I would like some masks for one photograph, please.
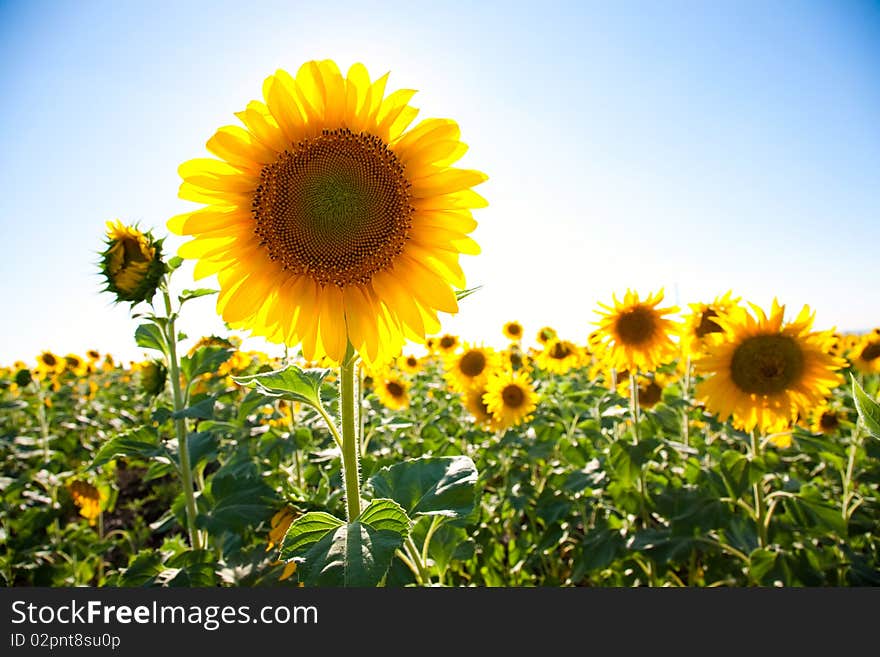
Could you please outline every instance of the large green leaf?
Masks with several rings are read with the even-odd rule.
[[[321,406],[320,389],[323,381],[329,373],[330,369],[302,369],[294,365],[289,365],[279,370],[232,378],[236,383],[255,389],[263,394],[303,403],[316,407]]]
[[[181,371],[189,382],[203,374],[216,372],[218,368],[230,358],[235,350],[219,346],[207,346],[202,347],[195,351],[192,356],[186,356],[181,359],[180,366]]]
[[[138,326],[135,332],[135,340],[137,345],[144,348],[157,350],[163,353],[167,353],[167,342],[160,328],[154,324],[143,324]]]
[[[128,456],[139,457],[145,460],[160,456],[168,457],[168,452],[160,442],[156,433],[153,429],[143,427],[119,435],[106,442],[98,451],[89,469],[94,469],[120,456]]]
[[[469,515],[475,505],[475,487],[478,475],[474,462],[468,456],[450,456],[446,457],[425,457],[407,460],[381,469],[367,482],[376,497],[389,498],[399,503],[410,517],[418,515],[441,515],[451,517],[460,517]]]
[[[877,439],[880,439],[880,404],[870,398],[854,377],[852,379],[853,395],[857,411],[870,435]]]
[[[296,560],[299,564],[298,571],[301,581],[308,586],[333,586],[366,587],[376,586],[387,573],[396,550],[402,546],[411,523],[403,509],[390,499],[377,499],[372,501],[355,522],[347,523],[324,512],[307,513],[292,523],[282,543],[281,556],[283,560]]]
[[[208,493],[214,502],[208,514],[199,516],[198,523],[217,536],[224,531],[240,532],[251,526],[255,526],[273,515],[275,492],[260,476],[254,463],[239,463],[231,462],[226,464],[211,477]]]

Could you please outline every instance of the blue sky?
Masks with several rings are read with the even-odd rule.
[[[581,342],[594,326],[596,304],[632,286],[644,294],[665,286],[668,298],[682,306],[729,290],[766,307],[775,295],[794,312],[807,302],[817,311],[817,327],[859,330],[880,324],[877,227],[880,206],[880,6],[870,2],[706,2],[384,2],[379,9],[360,2],[0,2],[0,278],[3,282],[0,363],[31,359],[45,347],[64,353],[95,347],[129,359],[139,356],[126,306],[114,306],[101,290],[96,264],[107,219],[134,221],[164,237],[166,219],[192,206],[177,198],[179,163],[207,155],[203,145],[217,127],[236,122],[233,114],[259,95],[263,78],[279,67],[294,71],[306,59],[333,58],[343,69],[360,60],[374,76],[390,70],[389,88],[415,88],[420,115],[456,118],[471,149],[461,164],[490,174],[481,191],[491,206],[476,212],[482,255],[462,258],[469,284],[485,286],[443,325],[471,340],[500,345],[503,321],[519,318],[530,335],[545,323]],[[190,336],[224,331],[209,298],[194,301],[181,323]],[[189,267],[176,274],[177,287],[192,287]],[[183,241],[171,235],[165,243],[172,251]]]

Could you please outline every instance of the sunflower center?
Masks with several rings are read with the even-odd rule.
[[[42,360],[45,365],[49,367],[53,367],[57,364],[57,360],[54,355],[50,354],[45,354],[42,356]]]
[[[418,366],[418,361],[415,357],[411,356],[409,356],[406,360],[407,365],[411,368],[414,368]]]
[[[839,420],[836,413],[827,411],[822,413],[820,420],[820,425],[823,430],[830,431],[839,428]]]
[[[254,195],[252,209],[255,220],[255,232],[271,258],[291,273],[308,275],[322,285],[333,284],[342,287],[368,283],[376,273],[389,268],[408,240],[413,209],[410,203],[409,185],[402,163],[380,138],[364,133],[356,134],[345,128],[324,131],[319,136],[299,142],[291,151],[284,151],[274,163],[266,165],[261,172],[261,182]]]
[[[752,394],[773,394],[788,390],[791,385],[799,380],[804,369],[804,354],[795,340],[785,335],[760,335],[746,338],[736,349],[731,360],[731,378],[740,390]]]
[[[549,356],[554,359],[564,359],[570,355],[571,351],[568,346],[559,342],[554,343],[549,352]]]
[[[711,319],[718,316],[717,312],[712,309],[707,309],[702,313],[700,322],[695,330],[695,334],[699,339],[710,333],[719,333],[724,331],[719,324]]]
[[[514,384],[510,384],[505,386],[501,394],[504,405],[509,408],[518,408],[523,405],[525,398],[525,394],[520,386]]]
[[[636,306],[630,310],[623,312],[616,321],[615,328],[621,342],[628,345],[639,345],[651,340],[655,332],[656,327],[655,314],[652,310],[643,306]]]
[[[868,362],[872,361],[880,357],[880,342],[872,342],[865,347],[862,351],[860,355],[861,359]]]
[[[387,392],[394,398],[400,398],[404,396],[404,388],[398,383],[394,381],[388,381],[385,385]]]
[[[508,331],[510,335],[520,335],[521,331],[521,327],[517,324],[512,324],[508,325]]]
[[[487,362],[485,355],[481,351],[475,350],[471,350],[464,354],[459,361],[459,369],[463,375],[471,378],[479,376],[485,369]]]

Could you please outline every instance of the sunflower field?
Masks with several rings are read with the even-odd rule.
[[[853,335],[815,328],[811,308],[759,307],[729,292],[683,308],[665,305],[662,289],[644,296],[632,289],[597,304],[580,335],[562,335],[553,328],[502,318],[483,335],[459,336],[442,331],[441,313],[465,312],[482,292],[466,286],[459,255],[477,255],[474,212],[489,203],[473,189],[488,178],[483,172],[453,166],[467,150],[454,120],[429,118],[416,124],[411,89],[385,93],[387,75],[373,80],[359,63],[343,75],[333,61],[307,62],[293,75],[279,70],[264,81],[263,98],[236,114],[242,125],[221,127],[206,143],[213,157],[190,159],[180,166],[180,198],[200,205],[165,222],[171,234],[188,238],[172,257],[152,229],[109,221],[98,267],[107,297],[130,308],[134,342],[145,354],[141,362],[121,362],[97,346],[84,354],[41,352],[0,368],[0,573],[6,586],[153,586],[620,587],[871,586],[880,584],[880,328]],[[201,297],[210,297],[229,332],[191,340],[186,336],[187,310]],[[237,330],[281,345],[276,356],[246,348]],[[193,259],[195,279],[216,277],[216,286],[187,288],[179,267]]]

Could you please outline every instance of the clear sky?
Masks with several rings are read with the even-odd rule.
[[[668,299],[683,305],[730,290],[766,307],[775,295],[793,311],[808,302],[817,312],[817,327],[859,330],[880,324],[878,257],[880,209],[880,5],[875,2],[816,1],[570,2],[72,2],[0,2],[0,308],[0,363],[32,359],[45,347],[61,353],[97,348],[125,358],[138,358],[127,306],[113,306],[101,289],[96,263],[106,220],[119,218],[167,235],[166,219],[193,206],[177,198],[179,163],[208,155],[203,145],[217,127],[236,122],[233,113],[260,96],[262,80],[278,67],[294,71],[307,59],[333,58],[343,70],[361,60],[374,77],[390,70],[389,89],[414,87],[421,118],[448,117],[458,121],[470,150],[460,165],[485,170],[491,179],[479,189],[491,206],[475,212],[482,255],[462,258],[469,285],[483,285],[443,327],[476,341],[500,345],[502,322],[518,318],[531,336],[544,323],[582,343],[593,326],[596,304],[631,286],[645,293],[665,286]],[[209,297],[193,301],[181,326],[192,336],[224,331]],[[176,274],[177,287],[193,287],[189,266]],[[172,234],[165,243],[172,252],[183,241]]]

